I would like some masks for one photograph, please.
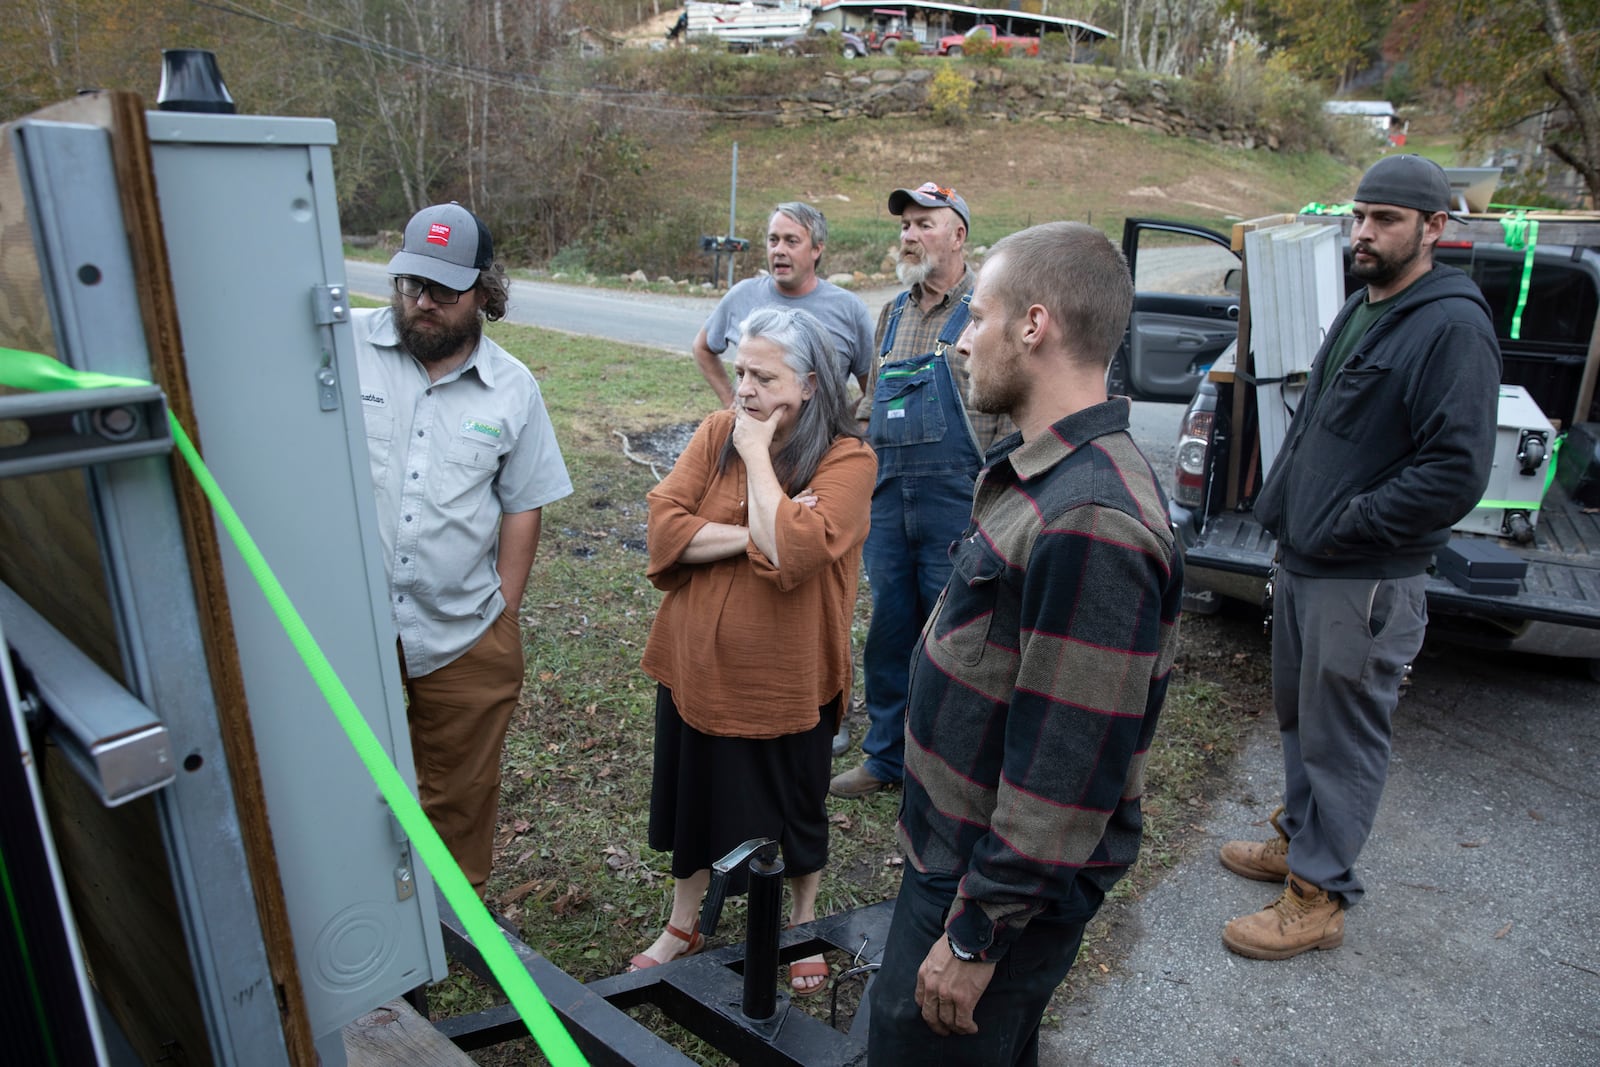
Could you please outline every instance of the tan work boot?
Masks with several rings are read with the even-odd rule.
[[[857,798],[869,795],[891,784],[878,778],[870,773],[864,764],[835,776],[830,782],[829,793],[835,797],[846,798]]]
[[[1288,876],[1287,853],[1290,840],[1277,821],[1285,809],[1280,805],[1268,819],[1278,836],[1268,842],[1228,841],[1220,850],[1219,857],[1223,866],[1234,873],[1250,879],[1282,883]]]
[[[1231,951],[1253,959],[1278,960],[1290,958],[1312,949],[1332,949],[1342,945],[1344,922],[1342,904],[1320,888],[1302,881],[1291,874],[1281,896],[1265,910],[1231,920],[1222,933],[1223,944]]]

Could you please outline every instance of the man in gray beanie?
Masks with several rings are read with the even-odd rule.
[[[1273,697],[1285,765],[1283,804],[1270,819],[1278,835],[1266,842],[1231,841],[1220,850],[1223,866],[1244,877],[1283,885],[1281,896],[1265,910],[1232,920],[1221,935],[1227,948],[1250,958],[1276,960],[1342,944],[1345,911],[1364,891],[1353,867],[1374,823],[1387,772],[1393,714],[1407,665],[1421,648],[1426,622],[1425,574],[1435,551],[1448,543],[1451,526],[1477,505],[1488,482],[1495,439],[1501,359],[1487,303],[1467,274],[1431,260],[1450,213],[1450,187],[1441,167],[1418,155],[1384,157],[1366,172],[1355,194],[1351,273],[1366,283],[1340,310],[1314,362],[1304,397],[1255,504],[1255,516],[1278,540],[1272,612]]]

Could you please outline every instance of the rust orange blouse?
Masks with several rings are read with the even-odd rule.
[[[820,707],[849,689],[851,666],[849,632],[856,600],[861,552],[868,530],[877,459],[861,440],[841,436],[826,453],[810,484],[818,499],[814,509],[787,499],[779,504],[775,526],[781,568],[775,568],[752,542],[743,554],[701,565],[678,562],[694,535],[709,522],[748,526],[745,466],[735,454],[725,475],[717,472],[717,457],[733,429],[734,413],[723,410],[705,419],[667,477],[648,496],[649,581],[665,592],[641,661],[646,674],[669,688],[685,722],[706,734],[767,739],[809,730],[817,725]]]

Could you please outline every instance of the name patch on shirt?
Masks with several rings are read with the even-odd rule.
[[[461,436],[486,443],[497,444],[503,438],[503,428],[497,423],[484,419],[467,416],[462,421],[460,428]]]
[[[376,406],[386,406],[386,397],[381,393],[364,390],[361,395],[363,403]]]

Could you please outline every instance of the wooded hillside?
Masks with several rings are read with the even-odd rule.
[[[330,116],[340,128],[336,162],[342,220],[352,233],[392,228],[420,205],[442,199],[493,205],[498,229],[508,235],[507,252],[540,263],[576,243],[603,247],[641,225],[640,203],[666,206],[652,185],[651,156],[660,146],[692,144],[710,122],[770,123],[799,83],[835,59],[743,60],[665,53],[581,58],[581,43],[611,45],[630,28],[676,8],[661,0],[21,0],[0,23],[0,45],[8,58],[0,84],[0,117],[10,118],[89,87],[133,89],[155,104],[163,46],[215,49],[241,112]],[[1360,82],[1403,105],[1433,96],[1447,100],[1465,138],[1488,142],[1510,126],[1532,123],[1539,151],[1522,160],[1525,170],[1558,160],[1578,170],[1592,193],[1600,187],[1600,114],[1593,81],[1600,66],[1600,0],[1426,0],[1398,5],[1377,0],[1024,0],[1024,6],[1097,23],[1118,35],[1101,59],[1114,60],[1129,77],[1159,75],[1187,88],[1171,95],[1193,101],[1226,96],[1232,107],[1277,107],[1293,123],[1281,93],[1316,97]],[[980,76],[979,58],[940,62],[971,81]],[[852,75],[889,60],[857,61]],[[749,117],[729,120],[730,100]]]

